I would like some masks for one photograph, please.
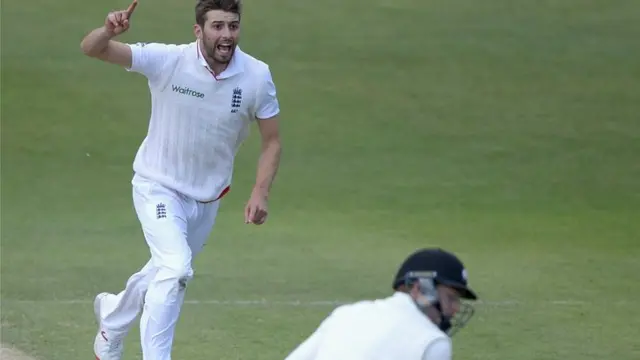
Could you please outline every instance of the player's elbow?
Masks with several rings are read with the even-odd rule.
[[[274,156],[280,156],[280,155],[282,151],[282,146],[279,135],[273,135],[263,139],[263,141],[262,148],[263,152],[269,152],[274,154]]]
[[[265,143],[268,145],[277,149],[281,149],[282,146],[281,141],[279,134],[273,134],[267,137],[266,136]]]
[[[96,58],[100,58],[104,53],[106,49],[106,47],[102,47],[96,46],[95,42],[90,39],[86,38],[81,41],[80,46],[81,50],[83,54],[89,57]]]
[[[82,52],[85,56],[90,56],[90,51],[89,49],[83,41],[80,45],[80,48]]]
[[[80,48],[83,54],[90,57],[95,57],[95,52],[86,39],[83,39],[80,44]]]
[[[86,44],[81,44],[81,50],[85,56],[87,56],[93,58],[99,58],[103,52],[104,51],[99,51]]]

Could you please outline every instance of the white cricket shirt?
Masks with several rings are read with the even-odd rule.
[[[148,131],[136,154],[133,165],[134,172],[201,202],[213,201],[225,194],[231,184],[234,160],[237,151],[249,132],[251,121],[271,118],[279,113],[279,106],[275,88],[268,65],[237,48],[226,70],[215,78],[200,51],[197,41],[192,43],[179,45],[155,43],[128,44],[132,52],[132,67],[126,70],[142,74],[147,78],[151,97],[151,110]]]
[[[320,325],[315,332],[294,350],[285,360],[443,360],[451,360],[452,347],[450,338],[423,314],[409,295],[401,292],[397,292],[388,298],[372,301],[363,301],[338,307]]]

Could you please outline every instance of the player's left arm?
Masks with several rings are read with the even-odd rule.
[[[280,109],[275,86],[268,67],[263,74],[261,85],[258,91],[258,97],[256,109],[254,115],[256,119],[261,137],[261,150],[258,162],[256,174],[256,179],[250,199],[245,209],[245,223],[251,223],[259,225],[266,221],[267,213],[267,202],[271,188],[279,168],[282,147],[280,138],[279,123],[279,119]]]
[[[266,119],[258,119],[258,126],[261,137],[261,150],[259,158],[256,176],[256,180],[253,191],[258,193],[268,199],[270,190],[279,168],[281,152],[282,147],[281,144],[279,128],[279,116],[276,115]]]

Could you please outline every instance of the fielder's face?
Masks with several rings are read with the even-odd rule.
[[[228,64],[232,57],[239,39],[240,25],[240,16],[237,14],[220,10],[212,10],[207,13],[205,19],[204,26],[195,25],[195,32],[196,36],[201,42],[204,50],[208,59],[220,64]]]
[[[437,285],[436,289],[438,301],[438,307],[431,304],[425,295],[421,293],[418,283],[412,290],[412,295],[418,304],[424,307],[425,314],[436,324],[440,325],[444,321],[443,316],[448,319],[453,318],[460,309],[461,303],[460,295],[458,291],[451,287],[443,285]]]
[[[437,287],[442,312],[445,316],[452,317],[460,310],[461,302],[461,298],[459,292],[455,289],[451,287],[442,285]]]

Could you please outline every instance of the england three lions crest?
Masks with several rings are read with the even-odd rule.
[[[242,90],[240,87],[236,87],[233,91],[233,93],[231,103],[231,113],[237,113],[241,105],[242,101]]]

